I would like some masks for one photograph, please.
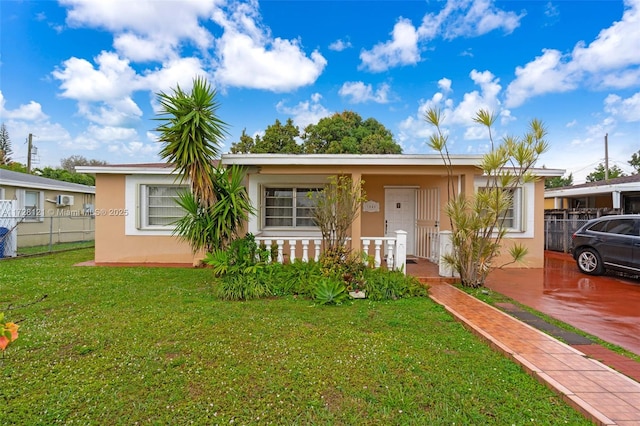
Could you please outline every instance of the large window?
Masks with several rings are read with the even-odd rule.
[[[511,188],[502,190],[510,192],[511,204],[505,213],[504,220],[501,224],[501,226],[507,229],[517,231],[522,231],[522,217],[523,213],[522,208],[522,188]],[[488,188],[482,187],[478,190],[485,190]]]
[[[315,201],[314,197],[308,195],[316,193],[322,188],[304,187],[267,187],[264,191],[264,227],[287,227],[291,228],[306,227],[316,227],[313,217],[313,209],[315,205]]]
[[[188,190],[187,186],[177,185],[141,185],[140,220],[140,227],[144,229],[163,229],[168,227],[172,228],[174,223],[184,215],[184,210],[178,205],[176,201],[180,192]]]

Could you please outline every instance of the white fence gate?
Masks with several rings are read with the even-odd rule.
[[[438,262],[439,256],[439,244],[438,240],[439,234],[440,209],[439,196],[439,188],[418,189],[416,196],[417,200],[416,207],[417,212],[416,229],[416,256],[428,259],[432,262]]]
[[[9,257],[15,257],[17,252],[17,230],[16,209],[16,200],[0,200],[0,258]]]

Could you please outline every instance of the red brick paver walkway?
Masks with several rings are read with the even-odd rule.
[[[438,303],[442,305],[467,327],[520,365],[535,378],[560,394],[564,400],[598,425],[640,425],[640,384],[594,359],[590,359],[583,353],[531,327],[446,283],[439,283],[431,281],[430,286],[430,296]]]

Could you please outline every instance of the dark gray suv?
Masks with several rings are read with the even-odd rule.
[[[607,269],[625,272],[633,274],[640,274],[640,215],[614,215],[591,220],[584,225],[572,235],[572,254],[577,263],[579,269],[586,274],[595,275],[600,275]]]

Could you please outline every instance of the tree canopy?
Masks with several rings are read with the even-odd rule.
[[[91,186],[95,185],[95,177],[87,174],[79,173],[61,168],[44,167],[43,169],[38,168],[32,173],[42,177],[68,182],[82,184]]]
[[[631,160],[628,161],[628,164],[632,166],[635,170],[634,174],[636,174],[640,173],[640,150],[636,151],[638,152],[632,154]]]
[[[0,127],[0,165],[8,165],[11,161],[11,155],[12,153],[10,136],[4,123]]]
[[[321,119],[318,123],[309,125],[301,132],[298,127],[294,125],[292,119],[288,119],[284,126],[277,118],[274,124],[269,126],[261,138],[258,134],[254,139],[243,131],[239,142],[233,143],[231,147],[231,153],[264,153],[317,154],[321,153],[336,154],[400,154],[403,150],[393,139],[393,134],[374,118],[363,120],[360,115],[352,111],[345,111]]]
[[[557,177],[549,178],[545,180],[545,189],[564,187],[573,185],[573,176],[571,172],[567,177],[561,176],[563,177]]]
[[[605,167],[603,163],[600,163],[593,172],[586,176],[586,182],[594,182],[601,181],[605,180]],[[619,177],[622,177],[626,175],[622,169],[616,165],[609,168],[608,173],[608,178],[611,179]]]
[[[86,157],[79,155],[73,155],[66,158],[60,159],[61,168],[71,173],[76,173],[75,167],[80,166],[105,166],[109,164],[106,161],[94,159],[87,159]]]

